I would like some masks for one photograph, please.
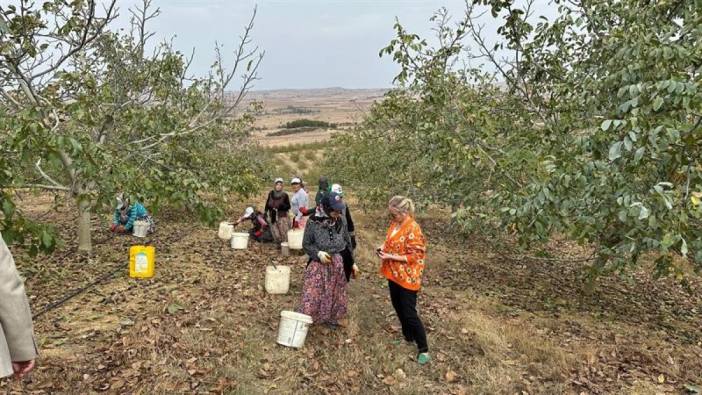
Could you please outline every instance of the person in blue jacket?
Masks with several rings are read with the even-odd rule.
[[[137,202],[130,204],[130,200],[121,193],[116,196],[117,203],[111,228],[111,231],[117,233],[133,233],[134,228],[134,224],[137,220],[150,222],[148,233],[154,232],[155,228],[153,218],[149,215],[145,207],[141,204]]]

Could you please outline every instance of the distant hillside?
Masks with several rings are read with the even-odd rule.
[[[282,100],[290,100],[303,98],[307,100],[312,99],[331,97],[342,97],[350,99],[364,99],[381,98],[389,89],[348,89],[337,87],[314,89],[287,89],[251,91],[246,98],[249,100],[273,100],[277,101]],[[237,92],[230,92],[229,96],[235,96]]]

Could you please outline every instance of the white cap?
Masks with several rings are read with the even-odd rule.
[[[243,217],[246,218],[250,217],[253,213],[254,215],[254,208],[252,207],[247,207],[244,213]]]
[[[331,187],[331,192],[338,193],[336,194],[342,195],[343,193],[342,188],[340,184],[333,184]]]
[[[122,209],[124,206],[124,201],[123,194],[118,194],[116,197],[117,204],[116,207],[118,209]]]
[[[301,182],[302,182],[300,178],[296,177],[291,180],[291,184],[301,184]]]
[[[279,177],[280,178],[276,178],[274,182],[274,184],[280,183],[284,183],[284,179]]]

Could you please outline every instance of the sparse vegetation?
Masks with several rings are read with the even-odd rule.
[[[315,131],[320,128],[314,127],[298,127],[300,128],[288,129],[282,129],[278,131],[268,133],[267,136],[271,137],[275,137],[286,136],[291,135],[302,134]]]
[[[266,152],[270,154],[286,153],[291,152],[297,151],[316,150],[320,150],[327,149],[331,146],[329,142],[313,142],[309,143],[296,143],[294,144],[261,148]]]
[[[300,119],[288,122],[281,127],[287,129],[304,128],[322,128],[335,129],[338,125],[329,122],[317,120],[303,119]]]
[[[275,113],[278,114],[310,114],[317,113],[320,111],[317,109],[313,108],[294,106],[290,105],[285,108],[276,110]]]

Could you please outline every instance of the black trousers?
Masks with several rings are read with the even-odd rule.
[[[401,323],[403,336],[407,341],[416,343],[418,348],[419,353],[428,352],[428,347],[425,329],[417,313],[416,307],[417,299],[417,292],[406,289],[391,281],[388,281],[391,299],[394,308]]]

